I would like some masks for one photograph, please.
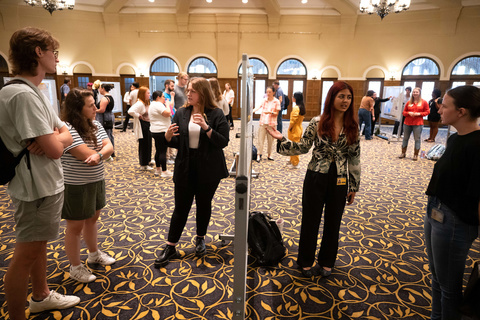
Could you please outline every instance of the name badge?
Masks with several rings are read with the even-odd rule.
[[[337,178],[337,185],[346,185],[346,178],[344,177],[339,177],[341,178]]]

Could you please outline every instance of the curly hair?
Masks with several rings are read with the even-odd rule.
[[[97,141],[96,132],[97,134],[97,128],[91,119],[84,116],[82,112],[84,106],[86,102],[85,99],[90,96],[93,98],[93,93],[89,90],[78,88],[73,88],[67,95],[65,101],[65,105],[62,110],[61,117],[62,120],[71,124],[79,134],[85,142],[90,142],[96,145]]]

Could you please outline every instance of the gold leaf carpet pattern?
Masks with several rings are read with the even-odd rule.
[[[330,278],[303,279],[296,263],[301,216],[301,197],[304,174],[310,155],[300,156],[300,169],[285,169],[287,158],[273,153],[274,161],[254,162],[254,169],[261,174],[252,183],[252,210],[267,211],[274,216],[286,219],[283,235],[288,254],[276,268],[256,268],[253,257],[249,263],[247,282],[247,319],[429,319],[431,298],[430,276],[423,235],[423,219],[426,207],[425,190],[435,163],[425,159],[414,162],[410,160],[413,144],[411,139],[407,159],[397,159],[401,144],[378,139],[366,142],[362,137],[362,176],[361,189],[352,206],[348,206],[343,218],[336,266]],[[156,256],[165,242],[174,205],[173,181],[138,170],[137,144],[131,131],[124,133],[115,131],[117,159],[106,165],[107,204],[98,223],[100,249],[114,256],[118,261],[110,267],[90,266],[97,278],[94,283],[80,284],[68,278],[69,264],[64,251],[64,221],[58,239],[48,243],[48,281],[51,289],[81,297],[81,302],[76,308],[30,315],[32,319],[232,319],[233,257],[233,243],[222,244],[217,235],[234,233],[234,178],[227,178],[221,182],[213,201],[212,216],[207,236],[207,255],[199,259],[194,254],[195,223],[194,206],[178,246],[180,257],[158,271],[153,266]],[[13,206],[2,185],[0,194],[0,317],[8,319],[3,286],[3,278],[13,254],[14,240]],[[480,259],[480,244],[477,239],[470,253],[465,274],[465,285],[474,262]],[[225,153],[229,169],[239,142],[233,130]],[[446,131],[441,129],[437,141],[445,141]],[[428,128],[424,128],[423,138],[428,137]],[[82,248],[82,258],[86,260],[87,252]],[[421,143],[428,150],[433,144]]]

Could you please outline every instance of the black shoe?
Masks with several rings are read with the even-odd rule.
[[[256,161],[258,162],[262,161],[261,160],[262,155],[258,155]]]
[[[169,262],[170,259],[177,256],[177,252],[175,246],[170,245],[166,245],[160,256],[155,260],[155,265],[154,263],[155,268],[160,268],[166,266]]]
[[[268,160],[273,161],[274,161],[274,159],[270,157],[267,157]]]
[[[311,278],[318,275],[316,272],[316,271],[313,267],[309,269],[307,269],[301,268],[301,272],[303,276],[303,277],[307,278]]]
[[[319,273],[322,277],[326,277],[330,276],[332,272],[333,268],[332,269],[332,270],[327,270],[322,267],[320,267],[319,272]]]
[[[205,238],[196,237],[196,245],[195,252],[196,256],[202,256],[206,253]]]

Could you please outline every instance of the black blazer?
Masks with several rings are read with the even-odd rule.
[[[224,155],[223,150],[228,144],[229,140],[229,133],[230,129],[222,110],[218,108],[212,109],[205,108],[205,114],[207,118],[208,125],[212,128],[211,138],[209,138],[203,129],[201,129],[198,150],[199,171],[199,177],[200,181],[209,182],[217,182],[229,176]],[[193,106],[186,106],[178,109],[174,116],[172,123],[176,123],[179,127],[178,136],[174,136],[168,144],[171,147],[178,149],[175,165],[173,180],[175,183],[184,184],[188,184],[189,162],[189,134],[188,127]]]

